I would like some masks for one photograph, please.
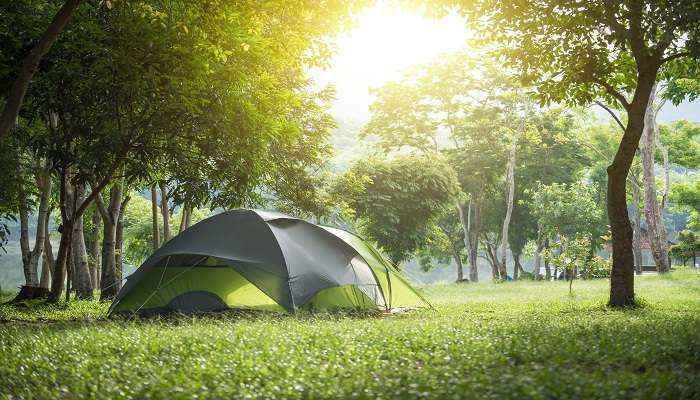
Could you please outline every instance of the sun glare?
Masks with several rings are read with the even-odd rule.
[[[380,3],[362,13],[357,28],[341,34],[336,38],[337,52],[332,60],[330,69],[314,71],[314,77],[320,85],[333,84],[338,91],[332,111],[335,115],[351,116],[359,118],[366,118],[371,97],[369,89],[400,78],[402,71],[412,65],[425,63],[442,53],[454,52],[464,48],[468,33],[464,19],[455,14],[451,14],[441,19],[433,19],[405,10],[395,8],[385,3]]]

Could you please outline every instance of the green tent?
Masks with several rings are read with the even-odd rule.
[[[390,310],[400,308],[425,307],[430,305],[400,275],[398,271],[373,248],[356,235],[340,229],[317,225],[279,213],[258,210],[238,209],[213,216],[196,224],[168,242],[147,259],[139,269],[130,276],[110,307],[110,313],[151,314],[178,312],[215,311],[233,308],[291,312],[299,310],[330,310],[335,309]]]

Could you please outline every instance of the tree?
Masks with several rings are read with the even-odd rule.
[[[6,99],[2,113],[0,115],[0,141],[4,139],[13,127],[19,114],[23,101],[31,80],[38,69],[39,64],[42,59],[50,49],[72,17],[75,11],[80,4],[82,0],[67,0],[63,5],[32,49],[24,59],[8,95]]]
[[[366,182],[362,188],[343,188],[349,205],[354,212],[361,231],[387,253],[392,262],[398,265],[411,257],[416,250],[424,246],[429,231],[438,216],[437,211],[443,209],[453,203],[456,192],[456,180],[454,176],[444,172],[449,170],[442,159],[435,156],[403,156],[391,161],[384,161],[373,159],[356,163],[347,173],[360,179],[344,179],[350,182]]]
[[[671,248],[671,252],[673,256],[679,259],[686,265],[688,260],[692,260],[692,266],[696,268],[697,264],[696,254],[700,249],[700,240],[694,232],[689,230],[683,230],[678,235],[678,243]]]
[[[700,56],[700,3],[691,0],[671,1],[614,1],[579,3],[554,0],[536,2],[446,1],[437,2],[450,7],[455,6],[471,21],[479,21],[471,26],[482,40],[494,44],[499,55],[518,72],[524,84],[535,86],[543,102],[561,101],[577,105],[589,104],[598,98],[615,105],[626,111],[627,121],[624,134],[608,171],[608,216],[611,224],[613,260],[609,306],[624,306],[634,303],[634,263],[632,249],[632,230],[627,213],[625,188],[627,176],[643,132],[645,112],[654,86],[659,76],[675,74],[674,68],[689,58]],[[631,98],[624,96],[628,92],[633,93]]]
[[[291,185],[303,182],[304,189],[316,182],[303,173],[318,156],[329,125],[323,95],[313,89],[306,73],[309,67],[323,64],[329,55],[324,37],[348,23],[348,14],[363,3],[346,2],[320,5],[301,4],[287,8],[263,7],[249,3],[221,3],[212,11],[208,4],[177,2],[165,5],[158,2],[118,2],[111,11],[91,2],[77,10],[76,28],[65,32],[47,56],[41,72],[27,94],[26,114],[39,119],[54,118],[58,121],[46,138],[31,141],[34,151],[49,158],[53,174],[57,176],[63,229],[53,279],[51,301],[56,301],[63,287],[63,278],[68,262],[74,229],[82,223],[83,214],[107,189],[111,194],[102,204],[103,247],[116,248],[105,252],[102,289],[116,287],[118,275],[111,266],[118,265],[121,211],[131,187],[166,171],[170,181],[207,182],[186,192],[187,210],[212,198],[216,205],[257,204],[269,200],[260,193],[292,193]],[[3,52],[3,66],[20,51],[27,39],[23,34],[38,25],[37,19],[21,18],[9,31],[11,52]],[[276,172],[287,179],[275,188],[270,184]],[[78,188],[85,189],[85,196],[71,196]]]

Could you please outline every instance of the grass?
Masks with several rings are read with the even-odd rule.
[[[0,369],[0,397],[25,398],[374,398],[635,398],[700,398],[700,274],[691,270],[679,270],[668,276],[645,275],[637,279],[637,292],[644,306],[617,312],[606,308],[608,281],[575,281],[573,297],[568,294],[568,283],[532,282],[429,285],[422,289],[436,309],[383,317],[324,315],[279,316],[270,314],[202,316],[161,320],[117,321],[104,319],[106,305],[93,302],[73,302],[69,308],[29,303],[26,307],[0,306]]]

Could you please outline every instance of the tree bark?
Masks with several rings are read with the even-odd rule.
[[[76,299],[93,299],[93,289],[88,260],[87,248],[85,243],[84,230],[84,225],[82,216],[77,216],[73,225],[72,244],[72,267],[73,283]],[[84,200],[85,190],[83,185],[77,185],[75,189],[76,204],[81,204]]]
[[[100,249],[100,239],[99,235],[102,222],[102,216],[96,206],[92,213],[92,226],[91,239],[89,249],[90,271],[92,285],[93,289],[99,287],[100,283],[101,260]]]
[[[503,224],[502,233],[501,256],[500,261],[498,264],[499,274],[499,278],[503,280],[507,279],[507,274],[506,259],[507,254],[509,226],[513,208],[514,199],[515,179],[514,174],[516,159],[516,148],[520,132],[514,133],[511,145],[509,160],[506,173],[507,186],[508,194],[506,207],[506,213]]]
[[[22,62],[22,66],[10,90],[5,106],[0,117],[0,140],[4,139],[13,127],[22,105],[26,93],[32,78],[39,66],[40,61],[50,49],[73,15],[75,11],[81,2],[81,0],[67,0],[44,32],[39,40]]]
[[[550,281],[552,277],[551,272],[551,270],[548,257],[544,259],[545,273],[545,277],[547,281]],[[546,250],[549,249],[549,238],[545,236],[544,242],[544,246],[542,247]]]
[[[115,251],[115,262],[117,273],[116,291],[118,292],[122,287],[123,275],[123,244],[124,216],[127,205],[130,200],[130,196],[126,196],[121,203],[119,215],[117,221]]]
[[[470,199],[468,205],[466,218],[465,219],[463,205],[459,204],[458,209],[460,220],[464,233],[465,248],[467,252],[467,257],[469,265],[469,280],[473,282],[478,282],[478,268],[477,263],[480,228],[480,208],[478,203],[472,199]],[[472,209],[474,210],[472,214]]]
[[[640,187],[637,178],[633,175],[630,176],[630,181],[632,188],[633,207],[635,222],[633,228],[633,250],[635,269],[636,275],[641,275],[643,271],[642,260],[641,237],[641,222],[640,199]]]
[[[537,246],[535,251],[534,260],[533,277],[535,280],[539,280],[541,275],[540,272],[542,257],[542,251],[544,247],[544,243],[542,229],[541,224],[538,223],[537,235],[536,246]]]
[[[170,215],[169,210],[169,202],[167,190],[167,186],[165,182],[160,182],[161,200],[161,211],[163,219],[163,234],[162,245],[170,240],[170,232],[169,219]]]
[[[51,278],[53,274],[54,262],[55,263],[49,231],[49,223],[51,212],[49,208],[44,224],[45,228],[44,227],[45,234],[43,244],[44,248],[43,255],[42,271],[40,281],[40,287],[49,290]]]
[[[633,234],[627,211],[626,192],[626,179],[629,171],[644,128],[644,118],[646,109],[656,77],[657,68],[646,68],[640,71],[634,97],[627,110],[628,122],[624,134],[612,163],[607,169],[608,179],[607,189],[608,199],[607,207],[612,237],[613,262],[611,274],[610,296],[608,305],[612,307],[620,307],[634,304],[634,257],[632,249],[632,240]]]
[[[513,253],[514,265],[513,280],[518,280],[520,272],[524,270],[520,262],[520,259],[521,253]]]
[[[121,183],[115,183],[110,190],[110,194],[109,205],[105,205],[101,195],[96,196],[96,203],[102,216],[103,224],[103,234],[102,253],[101,290],[100,300],[112,300],[118,291],[118,277],[116,253],[117,229],[122,197],[122,188]]]
[[[151,189],[151,195],[152,217],[152,243],[153,251],[157,250],[160,246],[160,232],[158,218],[158,209],[157,200],[158,194],[156,186],[152,184]]]
[[[67,272],[68,251],[72,240],[73,226],[73,219],[69,212],[69,201],[72,196],[68,182],[68,173],[67,168],[62,168],[59,179],[60,179],[59,189],[60,193],[59,205],[61,216],[61,225],[58,230],[61,234],[58,251],[54,265],[54,270],[52,276],[51,292],[48,299],[49,302],[57,303],[64,288]]]
[[[641,150],[644,182],[644,188],[645,214],[650,245],[655,262],[657,271],[661,273],[670,272],[670,267],[668,257],[669,249],[666,231],[662,216],[661,209],[657,197],[655,167],[655,161],[656,111],[654,106],[655,90],[655,84],[648,102],[645,114],[644,126],[642,138],[643,145]]]

